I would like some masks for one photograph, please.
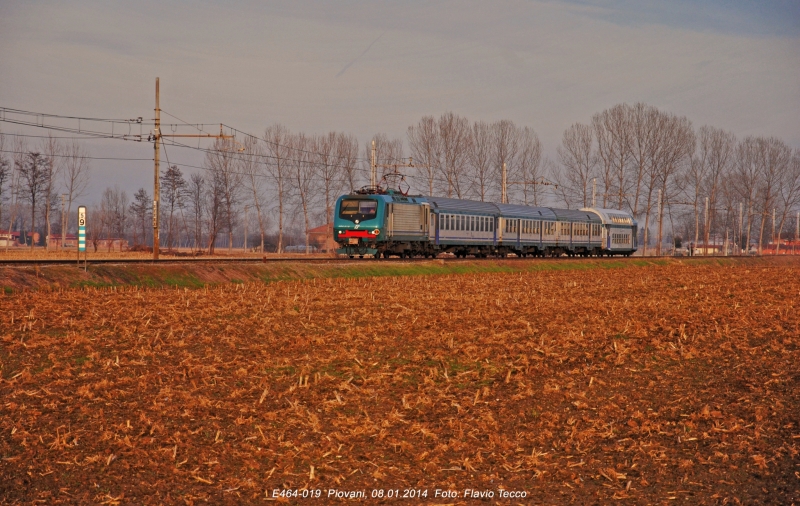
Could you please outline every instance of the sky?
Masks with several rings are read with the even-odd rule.
[[[596,0],[288,1],[139,1],[135,2],[4,0],[0,4],[0,107],[74,116],[108,118],[153,118],[155,77],[160,77],[161,109],[190,123],[223,123],[258,136],[276,122],[309,135],[336,130],[356,135],[362,146],[376,132],[406,140],[406,129],[424,116],[452,111],[473,121],[508,119],[537,131],[546,155],[553,159],[565,128],[576,122],[589,122],[592,115],[616,104],[643,102],[690,119],[695,126],[714,125],[739,135],[775,136],[800,149],[800,2],[793,0],[669,0]],[[152,162],[95,160],[88,202],[98,201],[103,188],[117,183],[131,193],[141,186],[152,190]],[[95,157],[151,157],[152,145],[114,140],[92,140],[85,143]],[[201,164],[198,152],[169,148],[170,162]],[[42,135],[42,128],[35,131],[0,122],[2,132]]]

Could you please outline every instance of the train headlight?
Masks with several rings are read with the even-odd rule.
[[[380,231],[379,229],[375,229],[372,234],[376,236],[379,235]]]

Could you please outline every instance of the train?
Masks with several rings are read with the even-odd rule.
[[[594,256],[629,256],[637,250],[637,222],[631,214],[620,210],[599,208],[565,209],[407,194],[400,191],[369,186],[337,198],[334,213],[333,234],[338,246],[336,253],[354,258],[398,256],[402,258],[420,257],[431,258],[446,252],[460,258],[471,256],[478,258],[515,256],[519,257]]]

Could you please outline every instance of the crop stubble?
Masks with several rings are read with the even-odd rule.
[[[800,407],[796,262],[783,264],[666,266],[572,272],[495,273],[405,278],[325,279],[270,284],[226,285],[204,290],[82,290],[20,294],[0,299],[3,326],[0,342],[0,502],[104,502],[108,504],[209,501],[231,503],[267,497],[274,488],[395,488],[527,490],[527,502],[604,502],[613,498],[637,504],[676,500],[710,504],[732,501],[787,504],[800,498]]]

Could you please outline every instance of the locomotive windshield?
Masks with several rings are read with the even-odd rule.
[[[371,200],[346,199],[341,202],[340,218],[352,221],[357,220],[362,221],[374,218],[377,214],[377,201]]]

